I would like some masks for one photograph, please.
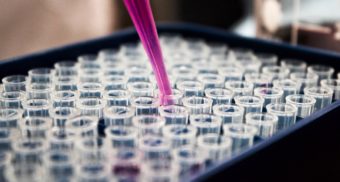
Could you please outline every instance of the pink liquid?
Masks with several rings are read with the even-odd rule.
[[[165,67],[164,65],[162,53],[154,20],[149,0],[124,0],[124,3],[128,11],[137,31],[142,43],[145,50],[151,62],[154,73],[156,77],[157,84],[160,92],[159,96],[161,104],[164,105],[170,104],[169,101],[164,97],[171,94],[171,89]]]

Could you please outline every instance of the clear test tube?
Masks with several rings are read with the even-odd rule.
[[[244,77],[245,77],[245,81],[253,84],[254,88],[263,87],[272,87],[272,83],[273,77],[272,75],[268,75],[260,73],[255,72],[253,73],[246,73]]]
[[[291,73],[290,78],[294,81],[298,83],[301,87],[299,91],[299,93],[303,93],[304,89],[304,88],[313,87],[317,86],[318,84],[318,75],[317,75],[313,73],[295,72],[293,73]]]
[[[234,105],[217,105],[213,106],[213,114],[221,118],[222,122],[222,124],[233,123],[243,123],[244,109],[243,107]]]
[[[120,75],[114,75],[110,76],[106,76],[102,78],[102,83],[105,89],[105,90],[109,91],[110,90],[122,90],[126,89],[126,87],[128,80],[126,76]]]
[[[218,134],[222,133],[221,132],[222,121],[220,117],[214,115],[206,114],[192,114],[194,115],[190,115],[190,125],[191,125],[197,128],[197,135],[203,135],[213,133]]]
[[[137,128],[139,137],[140,136],[153,135],[160,135],[161,133],[161,128],[165,125],[165,121],[163,117],[155,115],[141,115],[133,118],[133,126]]]
[[[65,76],[57,76],[59,77],[55,77],[53,82],[52,85],[52,89],[56,91],[76,91],[78,89],[77,86],[78,79],[77,77]]]
[[[262,69],[262,74],[272,78],[273,80],[278,79],[280,80],[285,79],[289,77],[290,70],[288,68],[277,66],[264,66]]]
[[[64,107],[56,107],[51,109],[49,113],[50,113],[50,117],[52,118],[53,122],[53,126],[61,127],[65,127],[66,121],[69,119],[77,116],[81,114],[80,113],[79,109],[72,107],[66,107],[68,106]]]
[[[22,102],[22,104],[24,112],[24,116],[27,117],[49,117],[49,109],[51,108],[51,104],[49,100],[43,99],[30,99]]]
[[[172,181],[175,182],[179,181],[180,172],[178,164],[176,164],[172,161],[168,160],[152,160],[146,162],[142,164],[142,171],[141,176],[140,178],[142,182],[157,182],[164,181],[168,182]]]
[[[110,171],[107,163],[103,162],[96,161],[94,162],[86,162],[76,166],[76,172],[75,181],[88,182],[106,182],[110,181],[110,175],[111,171]]]
[[[245,70],[245,73],[255,73],[260,71],[261,65],[262,64],[256,57],[253,53],[249,53],[243,54],[235,53],[235,49],[234,51],[236,60],[234,61],[244,66]]]
[[[213,43],[208,43],[208,46],[210,51],[210,55],[222,55],[226,54],[229,48],[227,47],[229,46],[223,43],[219,43],[215,42]]]
[[[286,129],[295,124],[296,120],[297,109],[294,105],[285,103],[274,103],[266,106],[267,112],[268,113],[275,115],[278,117],[277,129],[278,131]]]
[[[180,91],[176,89],[172,89],[172,93],[169,95],[160,95],[160,93],[158,89],[156,89],[155,92],[155,96],[159,98],[161,100],[163,100],[163,104],[166,105],[182,105],[182,103],[183,93]]]
[[[132,82],[127,84],[127,87],[130,92],[133,98],[134,97],[153,97],[154,95],[154,85],[152,83],[148,82]]]
[[[288,68],[289,69],[291,73],[305,73],[305,72],[307,68],[307,63],[305,61],[296,59],[282,59],[281,62],[281,66],[285,68]]]
[[[233,155],[237,154],[248,148],[252,146],[254,142],[254,138],[257,133],[257,129],[256,127],[245,124],[237,123],[230,123],[232,124],[227,124],[223,125],[223,135],[227,137],[230,137],[232,141],[232,151]]]
[[[20,121],[20,129],[23,136],[27,138],[36,139],[38,138],[43,139],[47,139],[48,136],[47,133],[52,127],[52,120],[51,118],[41,117],[28,117],[30,118],[25,118]]]
[[[253,91],[253,87],[254,85],[252,83],[244,81],[228,81],[225,83],[225,87],[228,89],[232,90],[234,94],[234,96],[251,95],[252,95]]]
[[[102,118],[103,114],[103,108],[105,107],[105,103],[102,99],[96,98],[82,98],[78,100],[76,105],[78,106],[76,107],[80,109],[81,115],[94,116],[98,118]]]
[[[42,163],[42,159],[43,153],[47,151],[48,147],[48,146],[47,142],[42,139],[38,139],[38,138],[33,140],[28,138],[21,138],[21,139],[14,141],[12,145],[14,162],[18,164],[33,164],[38,165]]]
[[[49,150],[51,151],[68,152],[70,153],[71,152],[74,150],[75,140],[77,138],[76,134],[72,131],[69,131],[64,128],[60,128],[54,127],[48,131],[47,132],[49,146]]]
[[[129,100],[131,99],[131,95],[129,91],[125,90],[112,90],[104,92],[103,99],[105,100],[107,107],[114,106],[126,106],[130,105]]]
[[[205,89],[210,88],[223,88],[224,86],[224,78],[222,76],[215,74],[211,74],[206,73],[208,74],[199,74],[197,79],[203,84],[203,86]]]
[[[102,98],[104,92],[104,88],[102,84],[98,83],[81,83],[79,86],[78,91],[79,89],[79,94],[80,98]]]
[[[230,157],[231,156],[232,148],[232,142],[231,138],[211,133],[213,134],[208,134],[199,136],[197,139],[197,149],[200,150],[203,156],[202,157],[207,159],[207,161],[208,165],[212,163],[215,163],[226,159]]]
[[[132,119],[135,113],[135,109],[131,107],[123,106],[112,106],[110,107],[105,107],[103,113],[104,111],[104,118],[105,126],[131,126],[132,124]]]
[[[333,100],[339,100],[340,98],[340,79],[323,79],[325,80],[321,80],[321,86],[323,87],[327,87],[331,89],[332,89],[333,93]]]
[[[229,81],[242,81],[243,79],[244,70],[241,68],[234,66],[229,66],[227,67],[222,67],[218,68],[218,74],[224,77],[224,81],[228,82]]]
[[[189,125],[173,124],[175,125],[166,125],[163,127],[162,128],[162,133],[164,137],[165,138],[170,141],[172,149],[173,148],[181,148],[185,146],[192,147],[195,145],[197,133],[197,129],[195,126]]]
[[[52,93],[51,94],[52,105],[54,108],[59,107],[76,107],[76,103],[79,97],[78,92],[74,91],[56,91]]]
[[[26,99],[24,93],[22,92],[0,92],[0,107],[3,108],[20,109],[22,108],[22,104],[21,103]]]
[[[231,104],[233,99],[234,94],[232,90],[230,89],[215,88],[211,88],[209,89],[205,89],[205,96],[213,100],[213,105],[222,104]]]
[[[268,53],[255,53],[255,55],[260,62],[262,63],[262,67],[269,66],[273,66],[277,65],[278,61],[278,56],[274,54]]]
[[[283,94],[283,90],[280,88],[272,87],[274,88],[267,88],[262,87],[254,89],[254,95],[257,96],[261,97],[264,101],[263,105],[264,107],[269,104],[272,103],[277,103],[281,102]]]
[[[100,63],[97,58],[98,58],[97,55],[93,54],[86,54],[78,56],[77,61],[79,64],[79,69],[99,69],[100,67]]]
[[[80,69],[79,72],[78,78],[79,82],[84,83],[100,83],[102,76],[102,71],[98,68],[89,68],[85,69]]]
[[[167,106],[163,106],[159,107],[159,114],[165,119],[165,123],[166,125],[177,124],[181,124],[185,125],[188,123],[188,119],[189,113],[186,107],[175,105],[165,105]]]
[[[184,81],[195,81],[197,79],[196,76],[198,74],[197,70],[192,68],[193,67],[180,67],[176,68],[172,68],[170,73],[174,76],[175,84],[177,84]]]
[[[57,180],[66,181],[70,181],[74,175],[75,171],[76,160],[73,158],[72,153],[56,151],[50,151],[43,155],[43,162],[46,169],[45,168],[46,172],[47,181],[59,181]]]
[[[334,74],[334,68],[330,66],[322,65],[310,65],[309,67],[308,65],[307,71],[308,73],[312,73],[318,75],[318,85],[320,81],[324,79],[331,79],[333,74]]]
[[[276,133],[277,129],[278,122],[278,118],[276,115],[268,113],[248,113],[246,116],[246,124],[253,126],[257,128],[257,133],[256,135],[263,138],[267,138],[270,137]]]
[[[133,67],[126,70],[126,75],[128,79],[128,82],[148,82],[150,81],[149,76],[151,73],[152,72],[148,69],[136,67]]]
[[[108,158],[108,153],[104,152],[106,151],[108,146],[107,146],[105,142],[106,142],[104,138],[100,137],[89,137],[85,138],[80,138],[75,141],[75,151],[78,155],[76,156],[78,161],[81,163],[94,162],[107,162]]]
[[[173,151],[173,160],[174,162],[179,164],[180,172],[180,179],[183,180],[189,180],[203,171],[205,167],[205,161],[206,159],[202,157],[202,153],[194,148],[190,147],[183,147],[177,149]]]
[[[9,129],[13,128],[13,129],[17,127],[18,126],[23,115],[23,111],[19,109],[0,109],[0,127],[3,128]]]
[[[129,148],[135,148],[137,145],[138,133],[137,128],[133,127],[119,126],[109,126],[105,128],[104,133],[105,131],[106,142],[111,148],[115,149],[124,148],[122,149]]]
[[[20,131],[16,130],[12,130],[7,128],[0,128],[0,148],[1,146],[0,152],[0,168],[2,167],[1,164],[2,161],[1,158],[2,157],[1,154],[6,153],[10,153],[11,149],[12,151],[12,146],[11,148],[12,142],[13,142],[17,140],[21,137],[21,135]],[[0,170],[0,180],[1,178],[1,168]]]
[[[53,89],[51,84],[45,84],[35,83],[31,83],[33,84],[28,84],[26,90],[26,98],[29,99],[45,99],[49,100],[50,98],[51,92],[52,94]]]
[[[261,97],[257,96],[238,96],[234,98],[235,100],[236,105],[237,105],[244,108],[245,114],[252,112],[262,112],[264,101],[265,100]]]
[[[184,97],[199,96],[203,96],[204,92],[204,86],[201,82],[195,81],[181,81],[176,84],[177,89],[181,91],[183,93]]]
[[[83,138],[90,137],[94,138],[97,137],[98,133],[97,130],[98,120],[96,117],[84,116],[77,116],[72,118],[71,118],[66,121],[66,131],[69,132],[76,137]]]
[[[316,101],[314,107],[314,111],[320,110],[321,109],[330,104],[331,104],[333,96],[333,90],[327,87],[322,87],[318,86],[320,87],[315,87],[305,88],[304,90],[304,94],[307,96],[313,97]]]
[[[115,179],[117,179],[117,181],[136,181],[138,180],[140,176],[142,163],[143,163],[141,154],[138,150],[126,148],[124,149],[119,149],[115,151],[112,152],[113,154],[109,156],[109,161],[111,166],[111,170],[113,174]]]
[[[64,61],[56,62],[54,65],[55,70],[56,72],[56,76],[59,77],[76,77],[78,75],[78,71],[77,62],[70,60],[66,60]]]
[[[25,91],[26,89],[27,80],[28,80],[27,76],[23,75],[10,75],[12,76],[7,76],[2,79],[2,81],[5,92],[16,92]]]
[[[31,83],[44,84],[48,84],[52,83],[53,79],[55,75],[55,70],[48,68],[36,68],[28,71],[28,78],[29,76],[28,82]]]
[[[195,97],[189,97],[183,98],[183,104],[188,110],[190,114],[207,114],[211,113],[212,101],[211,99],[203,97],[197,97],[193,96]]]
[[[132,108],[133,106],[136,110],[135,114],[138,115],[157,115],[158,113],[158,109],[160,105],[159,101],[157,98],[147,97],[136,97],[138,98],[133,98],[131,102]]]
[[[103,77],[118,76],[123,76],[125,75],[125,71],[124,67],[122,67],[121,63],[111,63],[108,65],[104,65],[107,67],[105,68],[104,69]],[[106,78],[101,78],[104,79]]]
[[[6,169],[5,175],[8,180],[12,181],[16,181],[35,182],[42,182],[44,181],[41,176],[44,176],[44,168],[40,165],[29,163],[26,164],[16,163],[15,162],[11,164],[13,165],[8,165]]]
[[[11,166],[11,155],[9,153],[5,152],[0,152],[0,181],[4,181],[5,182],[7,181],[9,176],[6,175],[6,171],[7,173],[8,171],[9,166]]]
[[[285,79],[281,80],[274,80],[273,82],[273,86],[276,88],[282,89],[283,90],[283,94],[282,98],[284,99],[286,96],[291,95],[298,94],[301,87],[301,85],[297,82],[294,81],[290,79]]]
[[[160,136],[150,135],[148,135],[140,138],[138,144],[139,149],[142,151],[144,158],[144,160],[151,161],[156,161],[169,160],[171,156],[171,145],[170,141]]]
[[[120,54],[119,50],[118,50],[114,48],[107,48],[100,50],[98,53],[98,61],[102,63],[100,64],[105,64],[107,62],[118,62],[120,61],[119,56],[120,58],[119,52]]]
[[[286,103],[294,105],[297,109],[296,115],[298,120],[302,119],[310,115],[314,110],[314,106],[316,102],[316,101],[313,97],[305,95],[295,94],[297,95],[290,95],[286,97]]]
[[[213,66],[207,62],[205,58],[194,58],[192,61],[194,68],[195,69],[197,70],[199,76],[200,75],[204,75],[206,74],[211,75],[217,75],[218,73],[218,72],[217,68],[213,65]]]

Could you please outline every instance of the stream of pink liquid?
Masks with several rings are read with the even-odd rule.
[[[169,100],[165,99],[172,92],[168,77],[163,60],[163,57],[159,41],[155,23],[153,16],[152,11],[149,0],[124,0],[124,3],[127,9],[132,20],[146,52],[151,62],[152,66],[160,93],[159,94],[161,105],[166,105],[171,104]]]

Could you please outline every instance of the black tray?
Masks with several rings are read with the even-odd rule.
[[[325,181],[340,179],[340,114],[340,100],[314,113],[309,117],[302,120],[293,126],[266,140],[260,142],[253,147],[243,152],[242,154],[211,169],[194,179],[194,181],[258,181],[262,180],[269,181],[296,181],[300,180]],[[277,54],[281,58],[296,58],[305,60],[310,64],[325,64],[334,67],[337,73],[340,69],[340,55],[336,53],[279,43],[274,43],[256,39],[242,37],[228,33],[222,30],[191,24],[169,24],[158,26],[159,33],[177,33],[185,36],[202,38],[208,41],[226,42],[230,47],[243,47],[250,48],[259,52],[269,52]],[[62,60],[75,60],[78,55],[88,53],[97,53],[100,49],[112,47],[117,47],[123,43],[139,40],[136,32],[132,29],[128,29],[109,36],[49,50],[21,57],[5,60],[0,63],[0,77],[16,74],[26,74],[29,69],[39,67],[52,67],[54,62]]]

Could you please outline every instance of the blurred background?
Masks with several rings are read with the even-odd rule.
[[[230,0],[226,1],[218,0],[151,0],[157,22],[191,22],[220,28],[237,33],[244,36],[255,37],[276,41],[281,41],[324,49],[337,52],[340,50],[340,0]],[[113,32],[132,25],[121,0],[0,0],[0,59],[22,55],[45,49],[109,34]]]

